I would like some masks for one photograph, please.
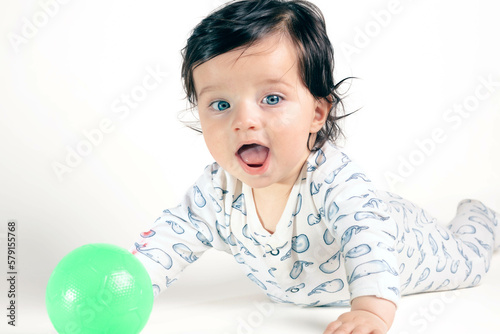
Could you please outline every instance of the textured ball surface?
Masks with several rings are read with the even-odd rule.
[[[146,323],[152,310],[153,302],[153,292],[150,278],[146,270],[137,258],[125,249],[110,244],[88,244],[74,250],[65,256],[55,268],[49,280],[46,291],[46,305],[48,314],[51,321],[58,333],[101,334],[107,333],[136,334],[142,330]]]

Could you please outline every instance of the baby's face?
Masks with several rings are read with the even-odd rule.
[[[287,38],[276,36],[269,36],[245,50],[234,50],[213,58],[196,68],[193,73],[198,102],[199,117],[205,141],[210,152],[219,165],[235,177],[253,188],[262,188],[277,184],[293,185],[309,153],[308,144],[309,132],[314,134],[320,130],[330,108],[325,100],[316,100],[302,82],[300,78],[295,47]]]

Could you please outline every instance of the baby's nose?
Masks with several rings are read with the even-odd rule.
[[[233,129],[236,131],[255,130],[260,127],[260,116],[258,108],[247,104],[241,104],[234,113]]]

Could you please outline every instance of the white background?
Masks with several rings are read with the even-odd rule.
[[[6,221],[17,220],[18,327],[8,328],[4,314],[0,311],[0,331],[11,333],[54,333],[44,309],[44,290],[51,272],[62,256],[84,243],[107,242],[128,248],[165,208],[173,206],[211,160],[201,136],[183,126],[177,115],[187,108],[180,79],[180,52],[193,26],[224,1],[185,0],[180,2],[154,1],[18,1],[0,2],[0,253],[5,254]],[[498,39],[500,28],[495,1],[438,1],[330,1],[314,1],[323,11],[336,55],[336,80],[355,75],[346,100],[347,111],[360,110],[343,122],[347,140],[340,143],[380,185],[420,204],[445,223],[453,216],[457,201],[471,196],[500,211],[500,50]],[[205,333],[237,333],[234,310],[240,310],[244,320],[256,310],[252,300],[266,301],[244,276],[233,270],[231,259],[211,253],[185,272],[185,279],[157,301],[148,329],[155,333]],[[281,308],[274,319],[252,327],[252,332],[265,333],[299,330],[320,334],[328,322],[334,320],[341,310]],[[488,312],[500,312],[498,288],[500,272],[493,268],[494,281],[485,281],[482,300],[474,299],[480,292],[463,292],[459,298],[479,314],[469,319],[465,315],[457,333],[468,328],[500,328],[497,320],[488,325]],[[470,309],[454,309],[437,294],[423,302],[439,311],[439,321],[427,319],[427,333],[455,323],[455,315],[467,314]],[[417,322],[401,320],[395,325],[399,333],[418,333],[423,327],[418,314],[420,296],[410,297],[403,311]],[[151,71],[159,72],[155,89],[145,90],[142,86],[149,75]],[[1,278],[0,309],[7,304],[5,280]],[[181,326],[179,319],[187,319],[187,308],[200,317]],[[396,182],[389,182],[388,173],[405,175]],[[107,132],[100,137],[95,133],[104,121]],[[213,310],[225,310],[231,317],[217,317]],[[440,132],[438,143],[428,143],[436,131]],[[292,317],[306,321],[286,327]],[[124,103],[124,95],[132,96],[131,108]],[[90,143],[84,133],[94,133],[94,144]],[[216,263],[220,271],[204,273]],[[2,254],[0,267],[7,265]],[[454,111],[464,109],[463,117]],[[497,255],[493,264],[500,265]],[[61,174],[62,164],[68,168]]]

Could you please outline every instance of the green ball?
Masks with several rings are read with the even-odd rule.
[[[48,314],[51,321],[58,333],[70,334],[98,334],[102,333],[137,334],[143,329],[153,308],[153,291],[150,277],[141,262],[133,255],[125,249],[110,244],[88,244],[74,250],[65,256],[55,268],[49,280],[46,290],[46,305]]]

